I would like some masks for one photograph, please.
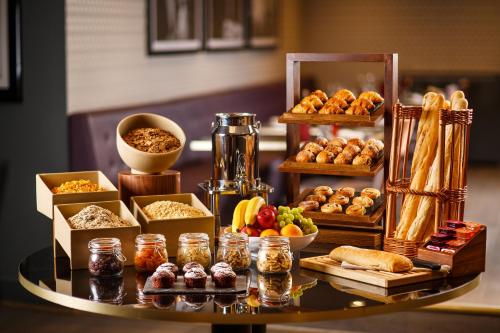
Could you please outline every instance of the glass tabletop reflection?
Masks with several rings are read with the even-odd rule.
[[[342,319],[405,310],[442,302],[459,296],[473,289],[479,282],[479,274],[461,278],[437,280],[395,288],[387,289],[297,267],[299,254],[295,254],[294,266],[291,273],[282,275],[262,275],[257,272],[254,264],[246,274],[248,289],[246,293],[234,295],[146,295],[141,292],[148,275],[136,272],[133,266],[127,266],[122,277],[116,278],[99,278],[91,276],[87,270],[70,270],[68,258],[53,258],[52,248],[46,248],[27,257],[19,266],[19,279],[22,285],[33,294],[55,303],[80,310],[116,316],[165,320],[233,324],[253,324],[277,322],[292,322]],[[302,258],[311,254],[301,253]]]

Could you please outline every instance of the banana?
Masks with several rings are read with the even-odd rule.
[[[247,206],[250,200],[241,200],[237,205],[234,210],[233,214],[232,227],[231,226],[232,232],[240,232],[241,230],[245,225],[245,212],[247,208]]]
[[[251,198],[246,209],[245,214],[244,220],[246,225],[252,225],[255,223],[257,214],[258,214],[261,207],[265,205],[265,201],[262,197],[258,196]]]

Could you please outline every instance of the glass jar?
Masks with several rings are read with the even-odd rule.
[[[184,233],[179,236],[178,244],[177,257],[177,264],[180,270],[187,262],[196,262],[202,265],[206,271],[209,269],[211,264],[211,253],[209,243],[209,236],[205,233]]]
[[[286,304],[290,299],[291,290],[292,286],[292,276],[289,272],[285,274],[258,274],[257,280],[258,280],[259,297],[262,302],[264,306],[278,306],[282,304]]]
[[[290,250],[289,240],[287,237],[269,236],[260,239],[260,246],[257,257],[257,268],[260,273],[286,273],[290,271],[292,267],[292,254]]]
[[[164,235],[160,234],[141,234],[136,237],[135,242],[135,255],[134,262],[136,270],[140,272],[154,272],[158,266],[168,261],[168,256],[166,248],[166,240]]]
[[[251,257],[250,255],[248,235],[241,233],[225,233],[219,240],[219,247],[217,253],[217,262],[221,261],[225,262],[230,265],[233,270],[238,271],[244,270],[248,269],[251,263]]]
[[[88,268],[91,275],[102,277],[113,277],[122,275],[126,259],[123,255],[121,249],[121,241],[117,238],[96,238],[89,241],[88,247],[90,252],[88,264]]]
[[[89,280],[90,295],[89,299],[95,302],[113,304],[118,305],[122,304],[125,295],[124,290],[124,281],[123,277],[102,278],[98,277],[90,277]]]

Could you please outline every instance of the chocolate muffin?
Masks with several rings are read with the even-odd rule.
[[[161,309],[165,309],[170,307],[175,304],[175,299],[176,299],[174,295],[154,295],[152,298],[152,302],[155,307]]]
[[[232,294],[218,294],[220,295],[215,295],[214,300],[215,304],[219,306],[220,307],[227,307],[237,302],[237,298],[236,295]]]
[[[210,270],[212,278],[213,278],[215,270],[216,271],[222,269],[231,269],[231,267],[228,263],[224,262],[219,262],[212,266]]]
[[[187,288],[205,288],[206,283],[207,279],[207,275],[203,269],[194,267],[196,268],[192,268],[185,273],[184,278],[185,284]]]
[[[236,273],[231,269],[219,269],[214,272],[213,280],[216,287],[219,288],[231,288],[235,287],[236,281]]]
[[[153,273],[151,277],[151,281],[153,288],[171,288],[173,285],[175,281],[175,276],[173,272],[167,270],[164,270]]]
[[[182,269],[184,274],[187,273],[190,269],[194,268],[198,268],[204,270],[204,267],[200,264],[196,262],[189,262],[185,264]]]
[[[175,281],[177,281],[177,277],[179,270],[178,266],[172,263],[168,262],[160,265],[156,270],[158,272],[163,270],[167,270],[172,272],[175,276]]]

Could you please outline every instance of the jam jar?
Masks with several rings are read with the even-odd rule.
[[[260,247],[258,252],[256,265],[259,272],[262,273],[285,273],[290,272],[292,265],[292,254],[290,250],[289,240],[287,237],[269,236],[260,239]]]
[[[251,257],[249,249],[248,239],[248,235],[241,233],[225,233],[219,240],[219,245],[217,253],[217,262],[221,261],[225,262],[230,265],[233,270],[238,271],[246,270],[250,266],[251,262]]]
[[[196,262],[202,265],[206,271],[209,269],[211,264],[211,254],[208,235],[205,233],[184,233],[179,236],[178,244],[177,257],[177,264],[180,270],[187,262]]]
[[[164,235],[160,234],[141,234],[136,237],[135,242],[135,253],[134,264],[137,271],[142,272],[154,272],[158,266],[168,261],[168,256],[166,248],[166,240]]]
[[[122,275],[124,267],[124,263],[126,259],[123,255],[121,249],[121,241],[117,238],[96,238],[89,241],[88,247],[90,252],[88,264],[89,271],[91,275],[101,277],[114,277]]]

